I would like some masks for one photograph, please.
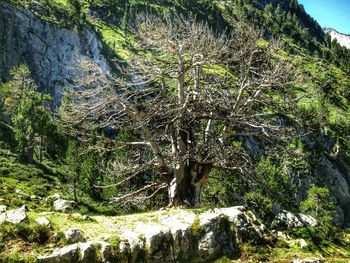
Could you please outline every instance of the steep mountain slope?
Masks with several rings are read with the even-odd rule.
[[[334,29],[330,28],[325,28],[324,31],[330,35],[332,39],[336,39],[338,43],[342,46],[347,48],[350,49],[350,35],[348,35],[340,33]]]
[[[0,77],[6,78],[13,67],[22,63],[29,65],[37,83],[41,87],[43,91],[52,95],[55,105],[59,104],[63,96],[63,88],[69,86],[72,80],[79,76],[79,72],[76,68],[76,62],[84,56],[89,56],[104,69],[108,69],[107,62],[101,53],[102,45],[95,33],[88,26],[80,28],[79,32],[59,27],[47,21],[42,20],[33,13],[21,7],[15,7],[5,2],[0,2],[0,15],[1,49],[0,53],[1,61],[1,68]]]

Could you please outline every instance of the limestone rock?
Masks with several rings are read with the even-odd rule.
[[[299,242],[299,247],[303,249],[304,248],[308,247],[308,244],[307,243],[304,239],[300,239]]]
[[[7,222],[14,223],[12,224],[17,224],[27,220],[26,209],[26,207],[24,206],[20,207],[22,208],[10,210],[2,214],[0,214],[0,223]]]
[[[110,243],[102,241],[99,241],[98,243],[100,247],[100,250],[102,263],[107,263],[111,262],[112,258],[112,249]]]
[[[292,213],[284,210],[276,216],[271,225],[273,229],[285,230],[302,227],[314,227],[318,225],[318,223],[316,219],[310,216],[304,214],[298,213]]]
[[[79,252],[78,262],[94,262],[96,259],[96,254],[100,255],[101,261],[107,263],[117,262],[126,263],[136,263],[140,262],[157,263],[190,262],[197,260],[199,262],[213,262],[217,259],[223,256],[233,257],[238,254],[238,243],[245,239],[255,242],[259,241],[263,235],[271,235],[266,228],[253,214],[242,207],[216,209],[197,214],[192,211],[177,209],[179,210],[170,214],[162,212],[154,212],[151,216],[157,220],[145,220],[136,221],[132,226],[126,225],[118,229],[119,234],[120,243],[112,247],[110,243],[103,241],[98,241],[95,246],[92,242],[82,243],[76,243],[76,247],[72,246],[65,249],[72,252],[64,255],[70,255],[70,259],[75,256],[75,251]],[[79,229],[72,229],[66,232],[67,239],[71,242],[78,242],[81,235]],[[48,260],[54,258],[55,261],[43,261],[46,262],[72,262],[61,259],[61,251],[55,251],[52,255],[45,256]]]
[[[49,220],[44,216],[37,218],[36,221],[38,224],[48,226],[46,227],[51,227],[51,224]]]
[[[4,205],[0,205],[0,213],[2,213],[6,211],[7,210],[7,206]]]
[[[235,252],[236,248],[236,244],[234,240],[234,235],[231,229],[230,222],[228,218],[224,216],[224,215],[220,209],[203,213],[199,216],[200,222],[199,221],[201,232],[202,232],[199,238],[198,245],[198,252],[201,258],[207,262],[211,262],[223,255],[228,256],[233,256]]]
[[[93,243],[94,242],[88,242],[84,243],[80,243],[79,245],[80,251],[80,260],[81,262],[90,263],[94,263],[96,260],[96,248]]]
[[[291,262],[295,263],[323,263],[324,261],[320,259],[316,258],[311,258],[307,259],[296,259]]]
[[[29,194],[28,194],[23,191],[19,189],[16,189],[15,192],[16,193],[22,196],[29,197]]]
[[[31,195],[30,198],[32,200],[37,200],[42,199],[40,197],[35,195]]]
[[[37,1],[28,1],[31,8],[23,8],[11,5],[2,0],[0,3],[0,34],[3,40],[0,55],[0,68],[3,69],[0,74],[0,78],[6,76],[11,68],[20,64],[28,64],[40,89],[52,95],[54,105],[58,107],[63,97],[63,89],[66,87],[72,87],[72,79],[79,77],[81,72],[77,66],[78,61],[87,57],[100,67],[102,71],[109,69],[106,59],[102,54],[102,43],[92,29],[87,26],[83,26],[78,31],[60,27],[46,21],[41,20],[29,10],[34,8],[36,13],[40,9],[40,5],[33,7]]]
[[[81,240],[82,240],[82,235],[79,229],[70,229],[65,232],[65,236],[68,241],[72,243],[75,243]]]
[[[58,249],[56,249],[52,254],[38,257],[38,261],[41,263],[56,263],[60,262],[69,263],[73,263],[78,262],[79,258],[79,248],[78,244],[74,244]]]
[[[235,233],[237,242],[241,243],[250,241],[256,243],[264,243],[268,239],[274,236],[261,221],[257,219],[253,213],[242,206],[235,206],[237,207],[223,208],[213,210],[222,214],[227,217],[230,222],[231,222],[234,233]]]
[[[95,245],[91,242],[84,243],[78,243],[74,244],[58,249],[54,250],[52,254],[42,256],[38,257],[38,262],[43,263],[74,263],[78,262],[85,263],[92,263],[96,262],[97,255],[96,253],[96,249]]]
[[[88,221],[92,222],[95,220],[87,215],[83,215],[82,218],[83,221]]]
[[[54,209],[57,211],[63,212],[67,212],[73,210],[73,209],[76,204],[74,201],[69,201],[61,199],[56,199],[58,200],[54,201]]]

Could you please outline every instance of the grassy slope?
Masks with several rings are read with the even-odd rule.
[[[10,208],[15,208],[26,204],[31,209],[35,209],[39,211],[46,211],[49,209],[49,205],[44,201],[44,197],[57,192],[61,192],[59,179],[58,181],[59,174],[50,167],[40,164],[24,164],[18,161],[17,156],[6,150],[0,150],[0,195],[2,200],[0,204],[8,206]],[[20,191],[23,193],[16,193]]]

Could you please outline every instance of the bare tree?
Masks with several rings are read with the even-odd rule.
[[[242,25],[236,25],[234,34],[222,33],[215,33],[205,24],[192,19],[164,20],[149,17],[138,23],[136,32],[143,49],[142,55],[135,55],[124,68],[120,66],[123,78],[118,78],[96,72],[97,68],[92,63],[84,62],[81,67],[90,70],[87,75],[79,80],[79,85],[85,88],[69,94],[72,101],[61,108],[61,116],[67,132],[86,140],[90,131],[112,129],[118,134],[125,132],[130,135],[116,139],[106,136],[113,150],[126,150],[128,154],[105,165],[110,174],[115,174],[118,179],[115,184],[99,187],[120,187],[148,171],[156,172],[159,176],[156,181],[149,181],[143,186],[125,195],[112,198],[111,202],[121,202],[135,200],[144,200],[155,195],[160,189],[169,188],[169,205],[183,204],[194,205],[199,204],[201,191],[213,168],[233,170],[242,175],[249,176],[252,172],[251,159],[239,142],[241,138],[254,136],[272,141],[283,139],[287,130],[282,122],[283,116],[289,104],[292,70],[278,55],[280,44],[277,40],[265,41],[261,31]]]

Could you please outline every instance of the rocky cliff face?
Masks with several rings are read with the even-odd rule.
[[[110,227],[110,233],[112,234],[119,230],[120,234],[119,239],[111,243],[106,240],[97,240],[74,244],[54,250],[51,254],[40,256],[37,261],[44,263],[59,262],[107,262],[130,262],[134,263],[143,262],[156,263],[189,262],[213,262],[224,255],[233,258],[239,256],[239,244],[250,241],[255,244],[270,242],[274,235],[255,216],[252,212],[242,207],[231,207],[196,213],[192,211],[178,209],[172,212],[160,211],[148,214],[148,218],[154,218],[150,221],[140,219],[134,226],[128,226],[127,222],[117,230]]]
[[[86,57],[90,58],[104,70],[108,70],[107,62],[101,53],[102,45],[95,34],[89,27],[85,26],[78,30],[72,30],[59,27],[38,18],[31,12],[22,8],[12,6],[0,1],[0,77],[6,79],[11,68],[22,63],[27,64],[30,68],[37,83],[42,91],[51,94],[54,100],[54,106],[59,105],[63,94],[63,87],[70,87],[73,78],[79,75],[79,71],[77,68],[77,62]]]
[[[350,49],[350,35],[343,34],[331,28],[325,28],[324,31],[330,35],[332,40],[335,39],[336,39],[338,43],[342,46],[347,48]]]

